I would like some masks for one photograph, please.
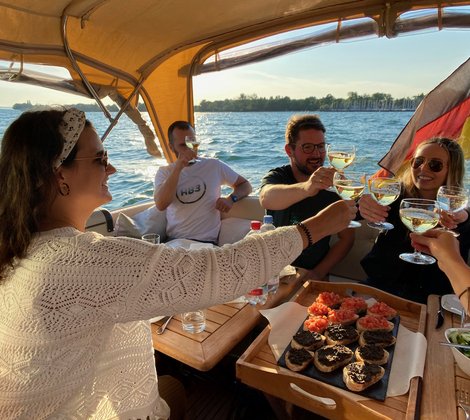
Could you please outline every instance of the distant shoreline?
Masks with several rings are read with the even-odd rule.
[[[305,113],[318,112],[377,112],[414,112],[416,109],[411,108],[407,109],[349,109],[313,110],[282,110],[284,109],[276,110],[248,110],[226,111],[205,111],[195,110],[195,112],[213,113],[220,112],[231,112],[235,113],[248,112],[254,113],[261,112],[301,112]],[[85,109],[78,104],[71,105],[64,105],[68,106],[83,110],[85,112],[102,112],[100,108],[96,105],[96,109],[89,109],[89,105],[85,104],[82,105],[87,105]],[[11,107],[0,107],[0,110],[18,110],[23,112],[33,108],[33,107],[25,108],[16,108],[13,106]],[[119,110],[107,109],[111,112],[116,112]],[[34,105],[40,107],[44,105]],[[142,112],[146,112],[146,110],[141,110]]]
[[[194,106],[194,112],[323,112],[414,112],[424,97],[424,93],[416,96],[395,99],[389,94],[379,93],[360,95],[355,92],[349,92],[347,98],[336,98],[332,95],[328,95],[322,98],[310,97],[299,99],[292,99],[288,97],[259,97],[255,94],[250,95],[240,94],[239,98],[209,101],[203,99],[199,105]],[[101,110],[97,104],[91,104],[75,103],[66,106],[75,107],[85,112],[96,112]],[[11,109],[23,111],[42,106],[28,101],[24,103],[15,103]],[[105,107],[111,112],[119,112],[118,106],[113,104]],[[146,112],[145,104],[139,104],[138,109],[142,112]]]

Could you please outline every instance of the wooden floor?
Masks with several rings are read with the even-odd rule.
[[[186,420],[248,420],[252,419],[263,420],[284,420],[288,419],[299,420],[313,420],[322,418],[301,409],[294,408],[291,416],[282,410],[274,411],[264,394],[243,384],[235,378],[235,362],[251,342],[260,332],[264,325],[260,325],[241,343],[213,369],[207,372],[200,372],[160,353],[156,353],[157,371],[159,375],[170,375],[175,377],[184,385],[187,396],[187,409]]]

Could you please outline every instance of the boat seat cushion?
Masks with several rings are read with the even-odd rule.
[[[135,214],[131,217],[123,213],[120,213],[117,218],[115,228],[115,236],[126,236],[140,239],[143,234],[150,233],[156,233],[160,235],[161,242],[166,241],[166,212],[158,210],[155,205]]]
[[[228,244],[234,243],[244,238],[250,229],[251,220],[247,219],[234,217],[228,217],[221,220],[221,226],[218,239],[218,245],[221,246]]]

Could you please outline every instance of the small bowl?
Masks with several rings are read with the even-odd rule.
[[[466,374],[470,376],[470,358],[461,353],[458,348],[452,347],[451,350],[453,354],[455,360],[460,369]],[[445,331],[445,337],[447,342],[450,343],[449,334],[455,331],[460,332],[470,332],[470,328],[450,328]]]

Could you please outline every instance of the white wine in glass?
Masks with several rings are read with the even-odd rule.
[[[197,155],[200,144],[199,140],[195,137],[186,136],[185,139],[186,146],[194,151],[196,154]],[[196,158],[188,162],[191,164],[192,164],[201,160]]]
[[[356,154],[355,146],[350,144],[340,145],[341,144],[336,145],[328,144],[327,149],[327,155],[331,165],[338,171],[342,171],[343,170],[352,164],[355,158],[355,152]]]
[[[406,227],[411,231],[418,234],[423,233],[435,227],[439,221],[439,208],[436,200],[416,199],[403,199],[400,204],[400,218]],[[405,261],[416,264],[425,265],[434,263],[436,260],[432,257],[428,255],[424,255],[415,249],[414,253],[403,253],[398,256]]]
[[[394,202],[399,197],[401,190],[401,185],[400,181],[394,178],[380,177],[376,177],[369,180],[369,190],[374,200],[380,205],[387,206]],[[390,230],[394,228],[394,224],[387,222],[374,222],[376,223],[369,222],[367,226],[381,230]]]
[[[351,199],[357,201],[363,193],[365,188],[365,174],[358,172],[335,172],[333,179],[333,185],[336,191],[340,197],[346,200]],[[351,221],[348,227],[351,228],[356,228],[361,226],[360,222],[355,221]]]
[[[469,191],[464,188],[455,186],[448,187],[446,186],[441,186],[438,190],[436,199],[439,204],[439,209],[447,212],[451,214],[456,213],[464,209],[468,206],[468,201]],[[458,236],[460,233],[455,232],[448,228],[444,227],[444,230],[451,232],[454,236]]]

